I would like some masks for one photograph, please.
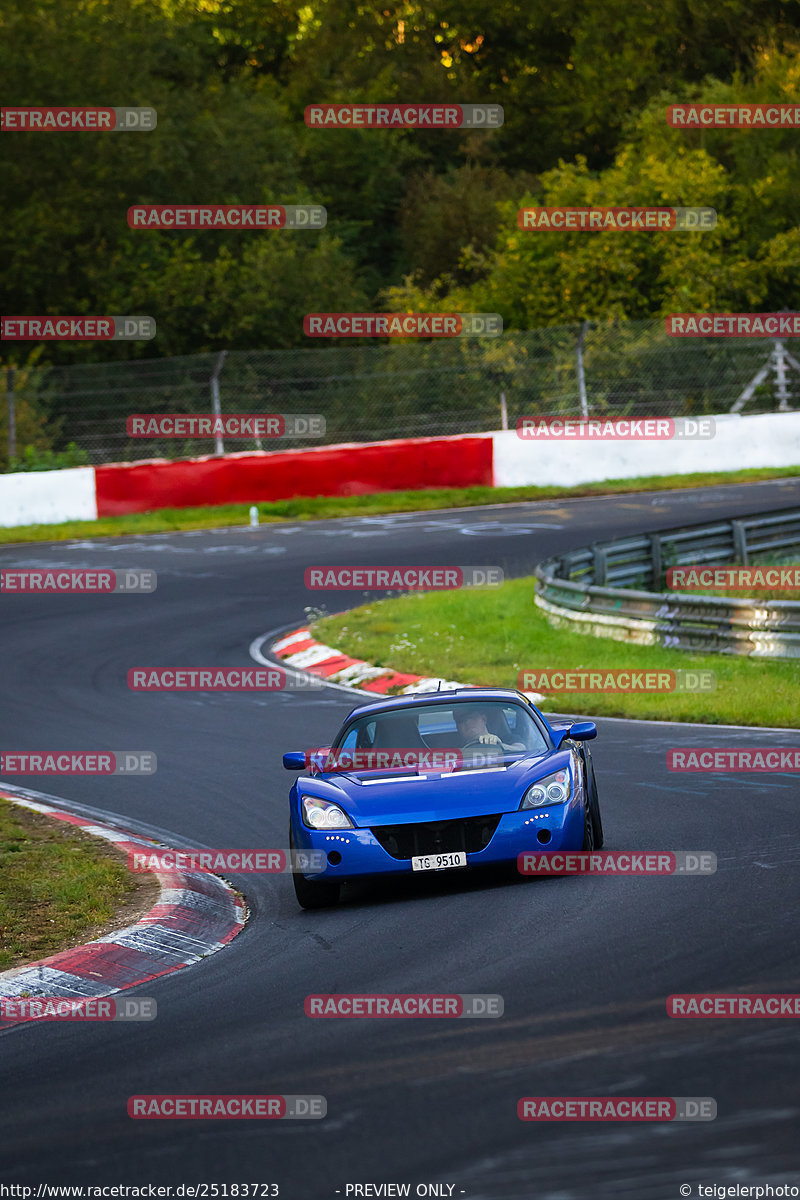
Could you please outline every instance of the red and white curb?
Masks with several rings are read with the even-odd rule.
[[[427,677],[398,672],[391,668],[375,666],[346,654],[315,639],[307,625],[285,635],[270,646],[270,652],[287,667],[323,678],[330,683],[373,694],[399,694],[426,693],[472,686],[436,677]],[[534,692],[525,692],[534,703],[544,699],[544,695]]]
[[[398,672],[390,668],[374,666],[345,654],[312,638],[310,627],[300,627],[271,645],[271,652],[288,667],[323,678],[328,682],[371,693],[386,694],[391,690],[400,693],[435,691],[439,688],[454,688],[465,686],[456,682]]]
[[[0,994],[7,998],[24,996],[95,997],[106,996],[180,970],[221,949],[240,932],[246,922],[246,910],[230,885],[218,876],[201,872],[153,871],[162,889],[155,906],[138,922],[109,935],[18,968],[0,972]],[[57,808],[0,790],[0,798],[76,826],[127,851],[144,848],[152,851],[156,843]]]

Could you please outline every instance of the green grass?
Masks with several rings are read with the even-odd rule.
[[[709,654],[702,655],[634,645],[551,627],[534,602],[533,578],[513,580],[496,589],[476,589],[408,595],[369,604],[340,615],[321,618],[312,628],[319,639],[367,662],[402,671],[478,684],[517,687],[519,671],[550,669],[710,669],[717,674],[717,690],[705,693],[612,694],[557,693],[540,704],[546,711],[708,723],[800,727],[800,660],[767,660]]]
[[[20,965],[91,938],[118,913],[151,896],[153,889],[152,876],[132,876],[120,854],[106,843],[63,822],[17,806],[0,797],[0,969]]]
[[[258,504],[260,522],[302,521],[352,516],[360,517],[399,512],[411,512],[573,497],[607,495],[753,482],[799,476],[798,467],[658,476],[608,481],[571,487],[526,487],[504,488],[480,487],[375,493],[362,496],[298,498]],[[97,521],[72,521],[59,524],[22,526],[0,529],[0,543],[47,541],[92,537],[129,535],[245,525],[249,523],[249,504],[205,507],[162,509],[140,514],[103,518]]]

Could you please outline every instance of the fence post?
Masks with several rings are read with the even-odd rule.
[[[660,534],[650,534],[651,560],[652,570],[651,574],[653,587],[660,592],[661,588],[662,568],[662,548]]]
[[[757,389],[766,379],[771,369],[774,373],[776,394],[779,401],[777,411],[791,411],[789,403],[788,366],[800,373],[800,362],[791,355],[781,340],[774,339],[772,350],[767,361],[751,380],[730,409],[731,414],[740,412],[752,397]]]
[[[501,423],[501,430],[508,430],[508,418],[506,398],[505,391],[501,391],[500,395]]]
[[[222,350],[219,355],[210,381],[212,404],[212,410],[215,418],[221,418],[220,392],[219,389],[219,378],[225,358],[227,354],[227,350]],[[224,456],[225,451],[223,439],[221,433],[217,432],[215,436],[215,453],[220,456]]]
[[[605,586],[607,582],[607,554],[606,549],[593,544],[592,546],[593,558],[593,586]]]
[[[776,389],[779,400],[778,411],[789,411],[789,392],[787,378],[787,354],[784,343],[778,339],[775,343],[775,359]]]
[[[734,556],[734,560],[744,565],[748,565],[748,555],[746,537],[746,531],[745,522],[735,520],[731,522],[733,540]]]
[[[8,452],[9,466],[16,459],[16,432],[15,409],[15,395],[14,391],[15,369],[14,365],[8,365],[6,373],[8,412]]]
[[[590,323],[588,320],[583,320],[580,330],[576,350],[576,367],[577,373],[581,414],[583,418],[588,418],[588,406],[586,390],[583,354],[585,335]]]
[[[568,580],[572,580],[573,552],[567,552],[559,556],[558,560],[562,577]]]

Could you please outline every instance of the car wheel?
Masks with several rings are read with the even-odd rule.
[[[588,779],[588,795],[593,827],[593,849],[602,849],[604,842],[604,834],[599,805],[599,801],[593,765],[590,761]]]
[[[588,803],[584,808],[584,832],[582,850],[589,853],[595,849],[594,832],[594,824],[591,811]]]
[[[292,878],[297,900],[301,907],[308,910],[317,909],[333,906],[339,901],[341,884],[335,882],[321,881],[308,881],[301,872],[293,871]],[[290,826],[289,837],[289,845],[291,850],[295,849],[293,836]]]

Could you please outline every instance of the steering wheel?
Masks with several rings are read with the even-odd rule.
[[[478,747],[482,750],[489,751],[493,750],[502,752],[503,744],[501,740],[490,742],[482,742],[479,737],[473,739],[469,742],[465,743],[461,748],[462,751],[474,746]]]

